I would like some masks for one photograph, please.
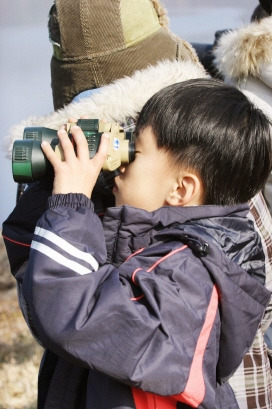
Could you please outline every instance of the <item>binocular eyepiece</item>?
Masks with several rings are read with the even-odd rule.
[[[41,146],[41,141],[48,141],[56,152],[62,159],[62,151],[57,134],[57,131],[49,128],[39,127],[29,127],[24,129],[23,139],[15,141],[13,145],[12,158],[12,170],[14,181],[20,183],[30,183],[41,179],[52,172],[52,166],[43,153]],[[110,171],[114,171],[122,164],[126,164],[134,160],[135,154],[134,133],[130,132],[124,132],[124,129],[117,123],[103,122],[96,119],[79,119],[76,124],[81,128],[88,142],[89,155],[90,159],[94,156],[98,149],[100,143],[101,137],[104,132],[108,133],[110,137],[110,144],[107,158],[103,166],[103,170]],[[68,135],[73,124],[67,124]]]

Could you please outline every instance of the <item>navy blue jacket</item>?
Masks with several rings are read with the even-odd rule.
[[[39,409],[117,409],[225,408],[237,408],[236,401],[226,380],[233,374],[251,344],[271,294],[262,285],[264,278],[264,257],[260,241],[251,221],[246,218],[248,205],[230,207],[210,206],[188,207],[164,207],[151,213],[126,206],[108,209],[103,224],[93,211],[91,201],[82,195],[59,195],[49,198],[49,208],[41,216],[33,233],[34,219],[42,212],[31,196],[31,192],[25,194],[15,211],[4,224],[3,232],[13,273],[18,280],[24,314],[34,334],[46,349],[39,376]],[[32,213],[32,223],[26,221]],[[22,218],[22,207],[27,214]]]

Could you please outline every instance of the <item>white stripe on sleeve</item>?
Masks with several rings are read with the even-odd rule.
[[[66,267],[81,275],[84,275],[89,273],[92,271],[87,268],[74,261],[71,260],[63,256],[56,251],[47,246],[42,243],[34,241],[32,241],[31,248],[38,251],[43,254],[50,258],[56,262]]]
[[[82,251],[78,249],[74,246],[54,233],[48,230],[44,229],[40,227],[36,227],[35,232],[35,234],[46,239],[61,248],[61,249],[77,258],[86,262],[91,265],[92,269],[97,272],[99,266],[98,263],[94,257],[90,254]]]

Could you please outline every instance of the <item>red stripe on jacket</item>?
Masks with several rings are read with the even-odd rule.
[[[205,396],[205,383],[202,369],[205,350],[212,330],[218,308],[218,299],[219,297],[217,288],[214,285],[207,310],[206,317],[197,342],[196,347],[191,366],[189,375],[186,386],[183,392],[179,394],[167,397],[161,396],[146,392],[136,388],[132,388],[132,391],[136,407],[136,409],[175,409],[177,401],[185,403],[196,409],[203,400]]]
[[[188,247],[187,245],[183,245],[183,246],[171,251],[163,257],[156,261],[151,267],[146,270],[147,272],[151,272],[156,266],[168,258],[179,252],[184,250]],[[132,274],[132,280],[135,285],[137,285],[135,281],[135,277],[138,271],[144,270],[140,267],[139,266]],[[126,261],[133,257],[135,255],[144,250],[145,249],[141,249],[139,250],[130,256],[128,257]]]
[[[23,246],[29,247],[32,245],[30,244],[24,243],[17,241],[14,240],[4,235],[1,236],[6,240],[18,245]]]

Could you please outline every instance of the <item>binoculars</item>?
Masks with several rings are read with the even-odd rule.
[[[29,127],[24,129],[23,139],[14,141],[12,155],[12,171],[14,181],[20,183],[29,183],[40,180],[44,177],[52,172],[52,166],[43,153],[41,146],[41,141],[48,141],[62,160],[62,150],[57,135],[57,131],[49,128],[39,127]],[[134,132],[125,132],[123,128],[117,123],[103,122],[96,119],[79,119],[76,124],[82,129],[88,143],[89,154],[90,160],[94,156],[98,149],[100,143],[101,137],[104,132],[108,133],[110,137],[110,144],[106,161],[103,166],[103,170],[108,171],[114,171],[122,164],[126,164],[134,160],[135,155]],[[67,124],[67,132],[71,138],[70,130],[74,124]]]

